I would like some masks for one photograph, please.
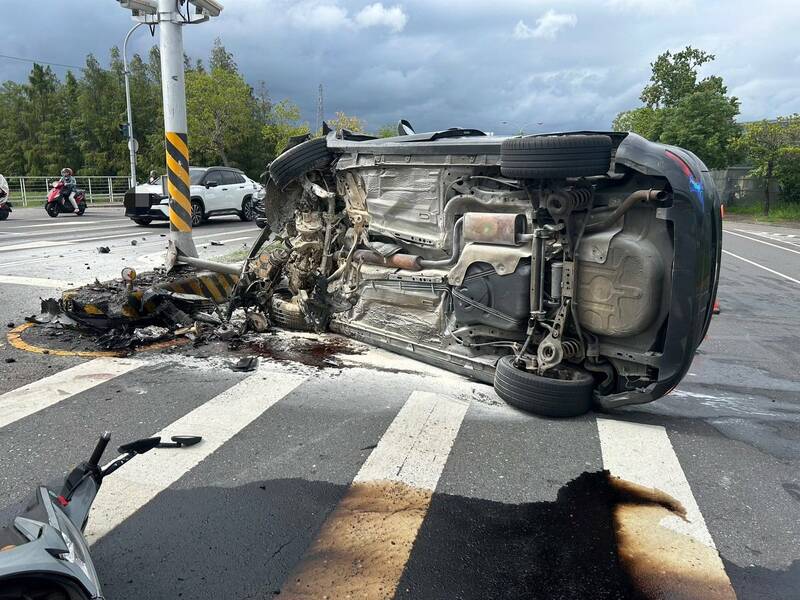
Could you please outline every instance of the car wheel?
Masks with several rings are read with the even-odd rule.
[[[140,226],[147,226],[151,224],[152,220],[151,218],[136,218],[132,219],[134,223]]]
[[[594,380],[591,374],[581,369],[559,365],[549,370],[547,376],[542,376],[515,366],[513,354],[501,358],[496,365],[494,387],[498,396],[509,404],[525,411],[544,416],[555,417],[570,417],[584,414],[591,408]]]
[[[254,221],[256,219],[257,215],[256,209],[253,200],[251,196],[249,196],[244,199],[239,217],[241,221],[248,222]]]
[[[315,138],[302,143],[289,149],[276,158],[270,165],[269,170],[271,177],[275,182],[279,189],[283,189],[290,182],[301,175],[311,170],[327,166],[331,161],[333,156],[327,146],[326,138]]]
[[[192,227],[197,227],[203,223],[206,219],[202,203],[197,200],[191,200],[191,222]]]
[[[270,300],[270,317],[273,323],[279,327],[291,330],[308,331],[314,330],[306,321],[298,305],[289,301],[288,295],[284,293],[278,292],[273,294]]]
[[[605,135],[565,135],[563,136],[532,136],[506,139],[501,146],[501,172],[504,176],[520,179],[563,178],[605,175],[610,169],[612,145],[611,138]]]

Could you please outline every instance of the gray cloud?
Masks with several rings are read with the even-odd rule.
[[[716,54],[717,60],[704,71],[723,76],[730,92],[741,99],[743,121],[800,111],[800,79],[797,68],[800,46],[795,24],[800,20],[800,5],[777,0],[762,0],[756,9],[746,0],[606,0],[511,0],[489,3],[442,0],[222,0],[227,5],[220,19],[187,29],[184,35],[188,54],[206,57],[214,38],[220,35],[253,86],[264,80],[274,99],[290,98],[300,105],[305,119],[313,123],[318,83],[324,83],[327,117],[339,110],[365,118],[370,129],[408,117],[418,130],[461,125],[496,131],[607,128],[617,112],[639,105],[638,94],[649,77],[649,64],[661,52],[691,44]],[[79,65],[89,51],[106,61],[109,47],[120,44],[131,22],[113,0],[41,1],[33,14],[29,0],[3,0],[2,53]],[[0,58],[0,79],[24,80],[30,66]],[[153,40],[142,30],[135,35],[131,51],[145,52]],[[574,17],[555,28],[548,14]],[[520,21],[531,35],[513,36]]]

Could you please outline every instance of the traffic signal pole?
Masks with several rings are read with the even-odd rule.
[[[192,209],[190,195],[188,131],[186,108],[184,62],[181,16],[177,11],[176,0],[158,0],[161,72],[165,133],[166,159],[168,182],[170,231],[166,262],[167,269],[171,269],[180,255],[197,257],[197,251],[192,236]]]

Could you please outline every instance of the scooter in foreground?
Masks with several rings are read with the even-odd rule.
[[[75,213],[79,216],[83,215],[87,207],[84,190],[75,189],[75,198],[78,208],[76,212],[68,198],[68,194],[64,192],[64,183],[60,181],[52,183],[52,188],[48,194],[45,209],[48,215],[54,218],[63,213]]]
[[[0,528],[0,600],[103,600],[100,583],[89,553],[89,547],[83,535],[90,510],[103,480],[137,455],[143,454],[157,447],[179,448],[198,444],[202,438],[198,436],[172,436],[172,442],[162,442],[160,437],[141,439],[119,447],[120,456],[100,467],[99,462],[110,440],[110,432],[105,432],[98,442],[90,458],[73,469],[66,478],[59,493],[44,486],[38,487],[31,502],[10,526]]]

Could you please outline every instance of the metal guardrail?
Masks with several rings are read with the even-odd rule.
[[[130,178],[125,176],[76,176],[77,187],[85,191],[87,203],[122,203],[125,192],[130,188]],[[60,180],[60,175],[47,177],[41,176],[22,177],[6,176],[11,197],[10,199],[13,204],[24,207],[41,205],[45,203],[52,182]]]

